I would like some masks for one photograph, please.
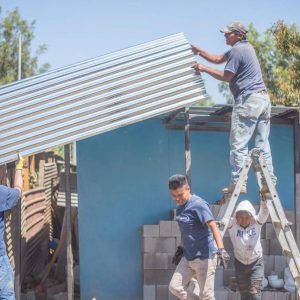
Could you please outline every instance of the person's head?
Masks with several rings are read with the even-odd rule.
[[[182,205],[186,203],[190,198],[191,194],[190,191],[190,187],[187,180],[186,176],[178,174],[171,176],[168,181],[169,188],[171,195],[175,201],[178,205]]]
[[[220,30],[224,35],[226,39],[226,43],[229,45],[233,46],[236,42],[243,40],[246,40],[246,35],[248,31],[246,27],[240,22],[239,21],[235,21],[230,23],[226,26],[226,27]]]
[[[241,201],[238,205],[235,212],[235,217],[237,222],[241,227],[246,228],[251,224],[252,220],[255,215],[255,210],[252,204],[247,200],[243,200],[245,201]]]

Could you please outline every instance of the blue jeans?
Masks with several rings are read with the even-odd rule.
[[[266,162],[270,175],[274,184],[276,184],[276,178],[273,171],[272,156],[268,138],[270,130],[270,120],[271,106],[268,94],[258,93],[254,93],[247,96],[241,96],[235,100],[233,108],[231,123],[230,142],[230,161],[232,168],[231,183],[236,184],[239,178],[239,176],[244,164],[244,160],[248,154],[248,143],[253,136],[254,140],[255,148],[260,149]]]
[[[7,255],[4,255],[0,256],[0,300],[15,300],[14,285],[14,275],[8,258]]]

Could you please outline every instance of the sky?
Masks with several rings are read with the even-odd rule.
[[[33,52],[40,44],[47,44],[47,52],[40,57],[40,63],[48,62],[51,66],[51,70],[95,57],[179,32],[183,32],[190,43],[194,44],[212,53],[220,54],[229,49],[222,34],[218,31],[231,21],[238,20],[247,25],[252,22],[257,30],[262,33],[279,19],[289,24],[294,23],[300,24],[300,0],[294,0],[279,1],[275,0],[255,0],[241,1],[229,0],[225,1],[167,0],[128,0],[124,1],[108,0],[48,0],[1,0],[2,16],[8,11],[18,7],[22,18],[29,21],[36,20],[35,37],[32,47]],[[218,104],[226,102],[218,91],[218,81],[205,74],[203,76],[208,94],[212,97],[212,101]],[[199,62],[211,65],[199,57]],[[223,65],[214,67],[222,69]]]

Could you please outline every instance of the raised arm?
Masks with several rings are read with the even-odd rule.
[[[221,54],[219,55],[210,53],[194,45],[191,45],[193,53],[196,55],[198,55],[208,61],[217,64],[221,64],[227,61],[226,60],[225,54]]]
[[[267,207],[266,201],[263,201],[263,199],[260,203],[260,207],[259,212],[256,219],[259,224],[263,225],[267,220],[269,215],[269,211]]]

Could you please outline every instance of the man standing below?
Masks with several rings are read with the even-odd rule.
[[[194,67],[197,72],[203,72],[207,73],[218,80],[229,82],[229,86],[234,98],[231,126],[230,139],[230,162],[232,167],[231,182],[229,186],[223,189],[223,193],[232,193],[237,182],[242,168],[244,164],[244,160],[248,153],[248,143],[253,135],[255,146],[261,151],[268,167],[274,186],[276,183],[276,178],[273,172],[272,156],[268,139],[270,130],[270,120],[271,106],[269,97],[263,80],[260,66],[254,48],[247,40],[246,35],[248,31],[244,25],[240,22],[232,22],[220,31],[225,35],[226,43],[232,47],[229,51],[224,54],[219,55],[211,54],[196,46],[192,46],[193,52],[208,61],[217,64],[226,63],[224,71],[217,70],[201,64],[196,64]],[[261,193],[269,191],[263,177]],[[246,193],[246,182],[241,191],[241,193]]]
[[[185,176],[181,175],[174,175],[169,178],[169,188],[171,195],[177,204],[176,215],[176,219],[178,223],[181,234],[181,242],[183,250],[183,256],[178,264],[170,283],[169,288],[170,292],[180,299],[192,299],[187,292],[186,287],[191,278],[195,275],[199,286],[201,300],[214,300],[214,285],[215,273],[217,262],[217,252],[223,260],[229,260],[229,256],[224,248],[223,241],[213,216],[209,208],[209,204],[199,197],[191,193],[189,185]],[[218,248],[215,247],[215,242]]]
[[[0,299],[7,300],[15,300],[14,285],[14,275],[6,252],[6,248],[4,240],[4,231],[5,227],[4,218],[4,212],[16,206],[21,196],[23,188],[23,180],[22,176],[23,162],[23,158],[20,158],[16,165],[16,168],[14,182],[14,188],[10,188],[2,185],[0,185]]]

